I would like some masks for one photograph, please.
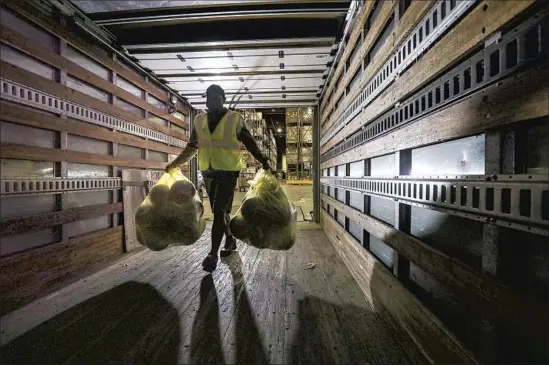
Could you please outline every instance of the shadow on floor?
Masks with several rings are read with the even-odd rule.
[[[222,339],[220,333],[219,310],[219,305],[218,298],[214,282],[211,273],[201,280],[200,291],[200,303],[198,312],[193,323],[191,345],[191,363],[200,364],[225,364],[222,346]]]
[[[235,335],[226,335],[232,338],[236,347],[236,358],[234,362],[237,364],[268,364],[268,358],[261,341],[259,330],[252,311],[245,283],[243,272],[243,264],[240,256],[238,252],[234,252],[231,256],[223,259],[223,262],[227,264],[230,270],[233,280],[234,285],[233,292],[234,300],[237,305],[235,317]]]
[[[299,327],[294,335],[290,354],[286,361],[292,364],[405,364],[410,363],[410,356],[404,346],[400,342],[400,337],[393,330],[386,329],[390,326],[383,320],[381,316],[372,310],[350,305],[338,305],[316,297],[307,297],[299,301],[298,309]]]
[[[172,364],[177,363],[178,350],[181,337],[177,310],[150,285],[133,282],[127,282],[81,303],[63,312],[19,337],[1,348],[1,356],[3,364],[58,364],[62,363],[77,364],[109,364],[113,363],[150,364]]]

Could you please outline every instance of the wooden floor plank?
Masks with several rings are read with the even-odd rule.
[[[216,271],[210,275],[202,270],[201,263],[210,248],[209,230],[194,246],[170,248],[159,252],[145,250],[35,302],[2,317],[2,357],[6,362],[141,363],[170,364],[179,363],[210,364],[325,363],[401,363],[422,362],[400,350],[398,343],[399,332],[389,327],[383,318],[361,293],[356,283],[317,224],[302,224],[298,232],[296,245],[287,252],[259,250],[241,243],[237,252],[221,260]],[[309,263],[316,263],[314,269],[306,269]]]

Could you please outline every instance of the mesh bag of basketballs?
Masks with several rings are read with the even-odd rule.
[[[289,201],[277,179],[271,172],[260,170],[250,184],[250,188],[243,200],[240,209],[230,222],[230,230],[235,237],[254,247],[262,249],[285,250],[289,249],[295,244],[297,223],[297,213],[295,208]]]
[[[204,213],[203,204],[193,183],[186,178],[179,169],[175,168],[164,174],[150,191],[143,202],[139,206],[135,216],[137,240],[143,245],[155,251],[161,250],[171,245],[190,245],[196,242],[204,231],[206,224],[203,214]]]

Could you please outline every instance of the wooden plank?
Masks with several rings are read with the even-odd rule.
[[[146,120],[141,119],[132,113],[123,110],[109,103],[104,102],[88,95],[37,75],[33,73],[6,62],[0,60],[0,72],[4,78],[45,92],[66,100],[109,114],[127,121],[135,123],[180,139],[184,141],[188,141],[188,137],[182,133]]]
[[[355,99],[357,95],[363,91],[366,86],[384,63],[388,60],[390,55],[399,47],[401,43],[415,28],[435,3],[435,0],[428,0],[424,1],[416,1],[412,3],[407,11],[397,24],[394,30],[389,36],[377,53],[375,58],[368,64],[364,71],[358,84],[345,99],[339,111],[331,116],[331,121],[323,121],[324,125],[322,134],[328,129],[348,106],[350,102]],[[321,154],[332,146],[336,139],[331,139],[328,143],[321,148]],[[350,67],[353,73],[349,75],[353,75],[359,65],[355,65]],[[346,80],[343,85],[348,85]]]
[[[114,133],[101,127],[97,127],[91,124],[74,120],[70,118],[64,119],[50,114],[42,113],[7,102],[1,100],[0,105],[0,119],[4,121],[39,128],[68,133],[75,135],[122,144],[130,146],[168,153],[169,154],[179,154],[182,148],[176,147],[172,147],[162,143],[151,140],[141,138],[121,131]]]
[[[37,147],[14,144],[2,144],[0,147],[0,157],[8,159],[16,159],[38,161],[52,161],[61,162],[65,161],[69,162],[85,164],[103,165],[120,166],[130,168],[139,168],[163,170],[166,166],[168,162],[160,162],[156,161],[120,158],[110,155],[94,154],[75,151],[58,149]]]
[[[368,1],[363,4],[362,8],[357,16],[354,26],[350,34],[349,40],[334,72],[324,95],[329,96],[333,89],[336,87],[335,82],[344,71],[345,73],[345,66],[350,55],[359,39],[363,37],[363,28],[370,14],[375,1]],[[321,103],[320,110],[324,113],[327,102],[332,99],[325,98]]]
[[[458,294],[465,305],[482,313],[500,323],[519,327],[531,330],[533,335],[539,331],[539,321],[548,315],[546,307],[527,295],[513,291],[496,282],[489,276],[481,273],[454,259],[430,247],[421,241],[371,216],[364,214],[323,194],[322,199],[349,218],[355,221],[365,230],[391,247]]]
[[[407,97],[426,83],[434,79],[440,73],[455,63],[466,54],[482,44],[484,40],[518,15],[534,4],[536,0],[515,0],[511,1],[483,0],[465,18],[454,27],[435,45],[371,103],[367,108],[336,135],[331,139],[337,142],[368,123],[373,119],[392,107],[399,101]]]
[[[109,263],[119,257],[122,253],[122,226],[90,234],[71,240],[42,247],[0,258],[0,290],[3,300],[0,306],[0,314],[4,315],[33,300],[45,295],[66,284],[74,277],[89,270],[102,263]]]
[[[397,3],[397,0],[384,0],[377,3],[381,8],[375,22],[368,31],[364,38],[363,44],[358,51],[355,57],[354,68],[347,70],[344,83],[340,83],[332,95],[331,100],[322,114],[321,121],[325,121],[327,116],[334,106],[337,101],[345,91],[348,83],[358,68],[358,67],[362,67],[362,61],[368,53],[381,33],[386,23],[393,11]],[[340,114],[345,104],[348,104],[348,98],[344,97],[345,102],[342,102],[337,111],[334,111],[334,115]],[[324,128],[328,128],[328,126],[323,126]]]
[[[189,127],[187,123],[169,114],[165,111],[130,93],[118,86],[58,54],[57,54],[27,38],[5,26],[0,26],[1,40],[4,43],[45,62],[96,87],[106,91],[131,103],[141,108],[165,119],[179,126],[188,130]]]
[[[455,104],[422,118],[360,146],[348,152],[339,155],[321,164],[321,168],[328,168],[337,165],[383,155],[400,150],[419,147],[429,144],[481,133],[488,129],[500,127],[509,124],[549,115],[549,108],[547,101],[549,71],[547,67],[537,69],[529,70],[505,79],[479,93],[470,96]],[[517,89],[522,92],[517,94]],[[357,119],[363,119],[359,115]]]
[[[86,41],[76,35],[74,31],[67,28],[54,20],[36,13],[36,9],[24,1],[18,2],[6,1],[2,1],[3,5],[18,13],[24,18],[34,23],[49,32],[64,40],[72,46],[101,64],[107,68],[115,72],[148,92],[165,103],[169,103],[169,94],[153,84],[146,81],[137,73],[129,70],[112,59],[107,51],[103,48],[92,43]],[[182,112],[188,115],[188,110],[179,110]]]
[[[416,299],[376,258],[363,248],[336,222],[327,213],[322,210],[321,215],[321,223],[324,230],[340,257],[345,263],[367,298],[373,303],[376,310],[388,312],[394,319],[395,323],[402,327],[410,336],[421,350],[430,363],[437,364],[473,364],[477,363],[471,354],[439,320]]]
[[[359,286],[320,227],[316,225],[314,229],[300,231],[298,241],[289,254],[288,263],[288,291],[287,295],[289,339],[295,334],[292,341],[287,348],[290,354],[285,363],[294,364],[312,363],[323,364],[423,364],[427,361],[418,351],[418,347],[412,342],[404,330],[393,328],[387,321],[385,314],[364,296]],[[314,267],[309,270],[308,263],[313,263]]]
[[[122,212],[123,210],[123,202],[116,202],[118,203],[102,204],[73,208],[62,211],[34,215],[22,217],[14,217],[0,220],[0,236],[16,235],[25,233],[38,231],[55,226],[69,223]]]

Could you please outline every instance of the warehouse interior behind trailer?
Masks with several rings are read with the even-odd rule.
[[[1,161],[0,270],[1,357],[5,363],[246,363],[400,364],[415,363],[548,363],[549,247],[549,186],[548,9],[545,0],[161,0],[0,0],[0,155]],[[136,240],[134,215],[147,190],[187,143],[195,116],[205,109],[205,88],[214,83],[224,87],[228,106],[240,112],[279,178],[299,217],[296,245],[288,251],[259,250],[239,241],[237,252],[222,260],[214,274],[204,273],[200,265],[209,250],[209,229],[195,245],[152,252]],[[244,188],[259,166],[245,153],[239,187]],[[195,158],[181,169],[196,184],[199,179]],[[236,191],[234,213],[245,192]]]

